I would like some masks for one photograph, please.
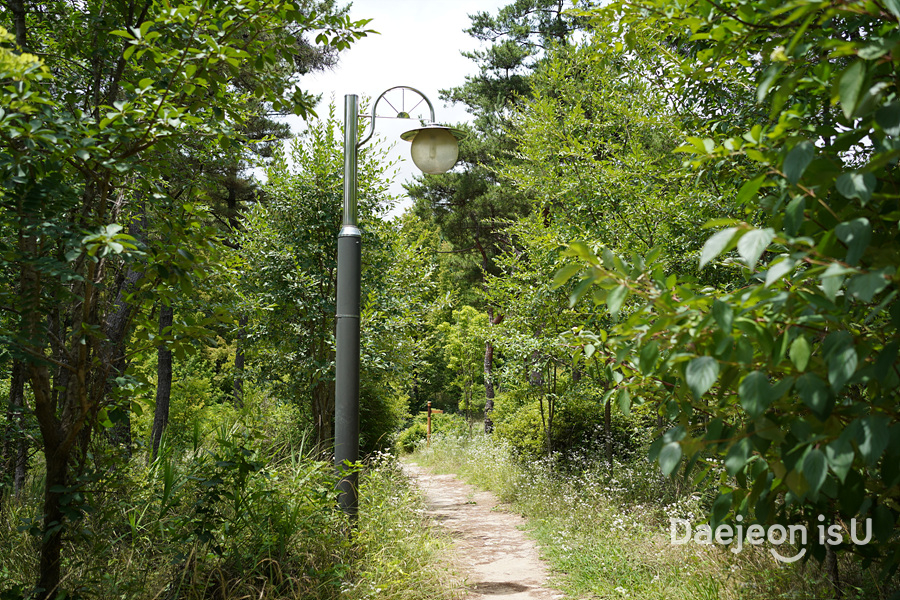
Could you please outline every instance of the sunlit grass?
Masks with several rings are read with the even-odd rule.
[[[454,576],[449,537],[429,522],[422,495],[402,473],[395,458],[385,453],[373,458],[371,466],[364,474],[360,489],[360,518],[355,538],[360,550],[359,561],[352,582],[344,587],[342,597],[352,599],[435,600],[457,598],[462,592],[461,579]]]
[[[163,447],[159,459],[149,464],[141,454],[105,473],[91,491],[85,517],[70,524],[63,554],[63,589],[80,599],[255,600],[452,600],[460,588],[450,571],[444,567],[449,540],[427,525],[421,498],[390,456],[382,455],[363,467],[361,478],[361,507],[356,531],[336,505],[334,465],[305,456],[301,439],[273,457],[269,437],[263,439],[240,426],[228,425],[214,438],[198,441],[196,446],[175,452]],[[25,598],[37,578],[42,481],[32,477],[20,499],[8,498],[0,517],[0,598]]]
[[[816,561],[786,565],[775,562],[764,547],[747,547],[737,555],[720,545],[670,544],[669,517],[690,518],[704,514],[701,495],[660,475],[657,467],[641,459],[610,465],[580,457],[561,464],[559,458],[519,463],[506,445],[484,436],[470,438],[436,437],[429,448],[419,445],[413,459],[442,473],[456,473],[469,482],[498,494],[528,519],[526,529],[538,543],[554,574],[554,585],[574,598],[639,598],[643,600],[682,599],[720,600],[757,599],[830,599],[836,595]],[[874,572],[862,571],[849,556],[840,562],[845,598],[879,598],[886,592],[873,578]],[[580,470],[572,465],[585,464]]]

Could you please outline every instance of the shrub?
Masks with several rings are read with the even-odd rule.
[[[408,410],[408,397],[396,390],[393,386],[382,380],[363,385],[360,391],[360,449],[363,455],[391,448],[394,443],[394,433],[399,429]]]
[[[413,452],[418,444],[423,442],[427,436],[427,415],[417,415],[406,429],[400,432],[397,438],[397,447],[404,452]],[[438,434],[456,436],[463,436],[468,434],[468,427],[464,419],[461,415],[449,413],[432,414],[432,434]]]
[[[604,416],[604,403],[600,389],[590,385],[580,385],[571,388],[556,399],[551,433],[551,449],[563,457],[587,456],[599,458],[605,454]],[[495,435],[508,442],[518,457],[525,459],[532,459],[547,454],[547,445],[544,431],[547,407],[544,403],[544,420],[541,415],[541,401],[525,389],[503,393],[498,396],[494,415]],[[614,408],[611,412],[611,448],[614,456],[620,459],[630,456],[640,444],[647,428],[639,414],[627,417]]]

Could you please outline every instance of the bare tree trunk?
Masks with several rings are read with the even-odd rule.
[[[825,572],[827,578],[833,589],[835,599],[838,600],[843,597],[843,591],[840,579],[837,559],[837,555],[832,547],[826,544],[826,555],[822,567]]]
[[[84,384],[86,376],[86,360],[82,360],[76,369],[71,386],[66,390],[61,417],[57,417],[56,408],[51,402],[51,378],[46,366],[34,364],[28,365],[28,376],[34,396],[35,414],[41,430],[46,466],[46,475],[44,485],[43,522],[43,534],[39,551],[38,600],[47,600],[56,597],[61,580],[61,564],[60,560],[64,527],[64,516],[61,508],[68,484],[68,469],[72,451],[87,418],[87,396]]]
[[[44,501],[44,534],[41,546],[38,584],[39,598],[46,600],[56,597],[61,580],[61,558],[63,523],[64,516],[61,507],[62,494],[51,490],[67,487],[68,452],[59,452],[62,448],[53,448],[45,443],[46,467],[46,479]]]
[[[532,352],[529,363],[529,381],[531,385],[536,387],[543,385],[543,372],[539,366],[540,358],[540,353],[536,350]]]
[[[333,446],[333,431],[335,403],[333,385],[330,386],[321,381],[313,385],[311,405],[316,437],[315,441],[318,453],[324,455],[328,453]]]
[[[547,375],[547,388],[551,387],[549,382],[553,381],[553,389],[552,393],[547,394],[547,456],[553,455],[553,419],[556,415],[556,366],[554,365],[552,375],[548,368]]]
[[[485,399],[484,426],[484,433],[491,434],[493,430],[493,422],[491,416],[494,409],[494,405],[495,391],[492,377],[493,345],[489,340],[485,344],[484,367]]]
[[[613,457],[611,424],[611,408],[612,396],[609,396],[606,401],[604,411],[604,441],[606,457],[609,465],[611,466]]]
[[[17,499],[21,499],[27,472],[28,452],[28,439],[23,435],[17,442],[17,450],[14,481],[14,492]],[[20,423],[24,422],[24,415],[20,415]]]
[[[15,26],[15,39],[18,47],[23,50],[27,49],[26,9],[23,0],[9,0],[8,4],[14,20]]]
[[[158,347],[157,360],[157,379],[156,404],[152,429],[152,451],[151,460],[156,459],[162,435],[168,423],[172,380],[172,353],[165,344]],[[162,305],[159,314],[159,332],[161,336],[171,331],[174,312],[172,306]]]
[[[105,397],[113,390],[113,380],[118,376],[123,375],[126,369],[126,362],[124,356],[124,346],[135,312],[135,307],[127,302],[127,297],[137,284],[141,276],[138,272],[128,269],[117,294],[114,308],[106,319],[105,328],[107,339],[103,345],[106,363],[104,373],[106,381],[97,383],[103,387]],[[130,454],[132,443],[130,412],[130,407],[124,407],[123,416],[115,422],[109,433],[110,439],[115,443],[127,449]]]
[[[248,321],[247,316],[242,314],[239,318],[239,328],[237,332],[234,365],[233,392],[233,399],[235,407],[240,408],[244,407],[244,379],[245,357],[246,333],[246,328]]]
[[[47,473],[44,482],[43,529],[39,551],[38,600],[46,600],[55,596],[61,581],[60,559],[64,521],[61,508],[67,485],[67,474],[71,455],[76,442],[86,425],[91,408],[87,392],[87,381],[89,369],[92,363],[91,345],[85,337],[76,336],[70,351],[58,344],[54,351],[59,359],[68,359],[65,368],[69,375],[66,387],[61,390],[54,385],[47,364],[32,362],[27,364],[26,373],[34,398],[34,413],[40,429]],[[46,317],[40,310],[43,290],[42,273],[27,261],[23,261],[20,273],[20,288],[23,306],[22,336],[30,341],[45,338]],[[96,275],[95,265],[91,262],[86,268],[82,301],[72,315],[71,331],[82,331],[82,325],[90,326],[96,302],[96,290],[92,284]],[[40,256],[42,250],[38,244],[38,239],[23,227],[19,234],[19,251],[23,257]],[[47,349],[42,346],[31,346],[26,349],[35,356],[44,356]],[[20,208],[20,223],[26,223],[33,218]]]
[[[127,300],[137,285],[141,277],[139,272],[127,268],[123,279],[119,286],[114,304],[104,323],[104,328],[107,338],[103,345],[105,366],[104,373],[106,381],[100,383],[105,397],[113,390],[113,380],[125,373],[126,365],[124,349],[137,308]],[[113,442],[123,447],[130,457],[132,445],[130,406],[124,406],[120,420],[116,421],[110,432],[110,437]],[[142,209],[141,217],[133,222],[129,227],[129,234],[138,240],[142,239],[147,227],[147,218]],[[101,399],[97,398],[98,405]]]
[[[2,450],[2,473],[0,473],[0,479],[12,483],[12,489],[17,495],[20,488],[18,484],[19,456],[25,454],[25,439],[22,433],[23,427],[24,387],[25,379],[24,366],[19,360],[14,360],[12,364],[9,396],[6,414],[6,422],[4,428],[4,442]],[[4,499],[4,495],[0,492],[0,507]]]
[[[484,430],[487,435],[493,432],[493,422],[491,416],[494,408],[495,388],[492,374],[493,370],[493,357],[494,349],[491,341],[486,341],[485,345],[484,366],[485,397]],[[488,307],[487,311],[489,319],[489,325],[492,327],[501,323],[504,317],[501,315],[494,316],[493,307]]]

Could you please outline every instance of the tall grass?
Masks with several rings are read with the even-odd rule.
[[[552,566],[557,586],[573,597],[610,598],[734,600],[739,599],[834,599],[836,593],[815,561],[787,565],[775,562],[765,547],[746,547],[737,555],[721,545],[670,544],[669,516],[694,520],[705,512],[704,499],[688,485],[662,477],[655,465],[641,459],[625,462],[592,462],[586,457],[556,457],[524,463],[517,461],[506,444],[484,436],[471,437],[435,437],[430,447],[420,445],[414,455],[415,461],[445,473],[456,473],[469,482],[498,494],[527,518],[527,528]],[[877,581],[848,557],[841,564],[845,599],[886,597],[885,583]]]
[[[194,435],[185,446],[162,448],[158,458],[148,465],[145,455],[138,453],[129,461],[119,460],[112,469],[97,469],[72,502],[85,514],[69,523],[64,553],[62,589],[72,598],[155,600],[228,600],[447,599],[454,598],[454,580],[436,568],[448,543],[424,525],[422,503],[389,457],[381,456],[363,470],[361,480],[362,501],[357,529],[352,535],[349,521],[337,507],[335,492],[336,475],[332,464],[315,460],[301,438],[273,447],[273,437],[237,419],[221,423],[213,435]],[[27,598],[36,577],[42,483],[34,477],[20,500],[10,498],[0,517],[0,596],[5,600]],[[35,464],[31,473],[40,474],[40,466]]]
[[[359,547],[359,558],[352,582],[345,585],[343,597],[350,599],[378,598],[402,600],[423,600],[456,598],[462,594],[462,580],[454,575],[452,561],[448,558],[452,540],[429,521],[422,495],[401,471],[395,458],[387,453],[374,456],[362,479],[360,489],[360,514],[356,541]]]

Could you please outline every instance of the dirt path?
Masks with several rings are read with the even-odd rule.
[[[468,600],[495,598],[507,600],[556,600],[565,596],[558,591],[545,587],[548,574],[546,565],[541,561],[533,541],[527,538],[517,527],[523,523],[523,517],[505,510],[497,498],[489,492],[482,492],[450,475],[436,475],[413,463],[404,463],[403,468],[424,493],[430,516],[437,522],[448,529],[450,534],[457,542],[458,565],[467,575]]]

